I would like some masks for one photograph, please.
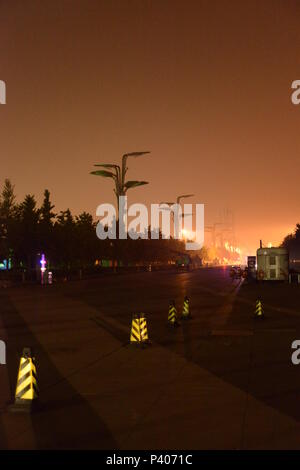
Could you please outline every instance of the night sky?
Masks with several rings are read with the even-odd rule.
[[[235,213],[236,232],[241,244],[252,251],[259,245],[259,239],[276,244],[300,221],[300,107],[291,103],[291,82],[300,78],[300,2],[295,0],[232,1],[122,0],[91,1],[87,0],[0,0],[0,79],[7,83],[7,105],[0,105],[1,179],[9,178],[14,182],[18,201],[27,193],[34,193],[40,203],[44,188],[50,189],[57,210],[69,208],[76,214],[86,209],[95,216],[96,206],[102,202],[114,202],[112,181],[89,175],[95,162],[118,162],[123,153],[150,149],[151,155],[131,161],[128,177],[150,181],[150,185],[129,191],[129,202],[157,202],[174,199],[179,194],[194,192],[193,202],[205,203],[206,224],[217,222],[219,211],[227,207]]]

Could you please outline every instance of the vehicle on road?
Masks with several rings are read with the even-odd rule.
[[[257,279],[260,281],[269,281],[284,280],[288,280],[289,270],[289,255],[287,249],[278,247],[266,248],[261,247],[257,251]]]

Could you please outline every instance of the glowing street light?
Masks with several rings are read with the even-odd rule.
[[[40,267],[41,273],[41,283],[43,286],[44,282],[44,274],[46,270],[46,262],[47,264],[45,257],[44,253],[43,255],[42,253],[40,261],[41,269]]]

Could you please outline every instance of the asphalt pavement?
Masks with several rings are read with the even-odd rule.
[[[0,448],[7,449],[300,449],[300,367],[291,363],[291,342],[300,338],[300,286],[279,283],[261,284],[232,281],[227,268],[207,268],[189,272],[149,272],[103,276],[98,279],[58,283],[51,286],[28,285],[2,289],[0,293],[0,338],[7,343],[7,365],[0,365]],[[38,383],[40,394],[38,410],[31,414],[15,413],[8,407],[14,396],[20,355],[24,347],[30,347],[36,358]],[[132,347],[129,343],[132,314],[146,314],[151,345],[144,348]],[[169,301],[174,300],[180,317],[185,294],[190,297],[192,319],[182,322],[178,328],[170,328],[167,322]],[[266,315],[263,319],[254,319],[255,301],[260,298]]]

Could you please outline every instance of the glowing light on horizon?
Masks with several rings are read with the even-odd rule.
[[[186,240],[191,240],[195,239],[196,233],[193,231],[189,231],[185,229],[182,229],[180,233],[180,238],[182,238]]]
[[[226,250],[232,252],[230,253],[234,253],[241,254],[242,251],[241,248],[232,246],[233,245],[229,245],[228,241],[227,243],[226,241],[224,245]]]

